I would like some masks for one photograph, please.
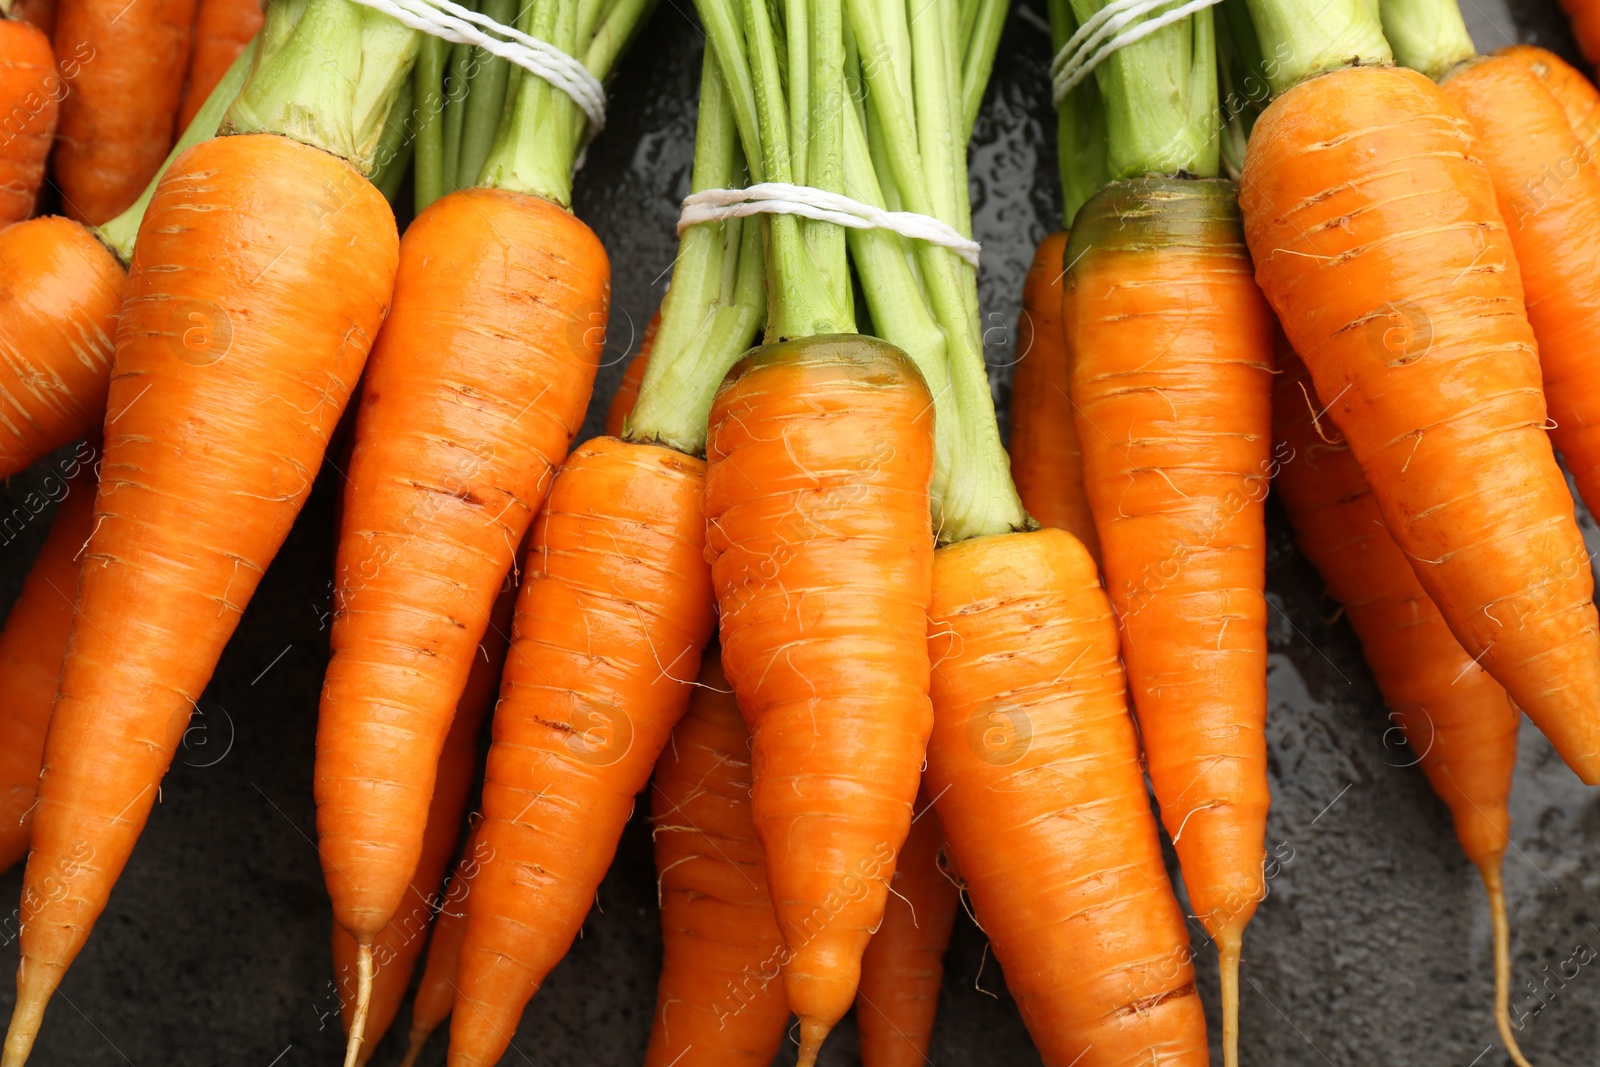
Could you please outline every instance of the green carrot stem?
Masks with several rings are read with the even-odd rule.
[[[962,72],[961,105],[962,122],[959,131],[963,144],[970,139],[992,71],[995,55],[1009,8],[1005,0],[978,0],[967,9],[974,13],[969,26],[964,27],[965,55]]]
[[[348,0],[311,0],[307,3],[269,5],[263,32],[261,56],[223,122],[223,133],[275,133],[329,151],[369,174],[388,113],[408,76],[424,35],[404,26],[390,16]]]
[[[1380,0],[1380,15],[1384,35],[1392,48],[1396,61],[1436,80],[1458,64],[1475,56],[1477,51],[1466,28],[1457,0]]]
[[[450,42],[430,36],[421,47],[413,74],[417,129],[415,135],[414,210],[419,213],[444,194],[444,134],[446,102],[444,80],[445,62],[451,48]]]
[[[692,456],[704,453],[708,417],[715,393],[726,373],[755,339],[765,312],[760,221],[753,218],[692,226],[683,233],[671,285],[661,305],[661,318],[638,397],[624,434],[632,441],[662,443]],[[730,97],[709,47],[703,58],[692,190],[733,187],[743,178],[744,164]]]
[[[457,188],[475,185],[488,156],[503,116],[505,102],[513,64],[480,48],[473,48],[464,104],[458,159],[454,178]],[[483,14],[503,24],[510,24],[517,16],[518,0],[483,0],[481,8]]]
[[[1353,65],[1385,65],[1394,60],[1383,34],[1376,3],[1365,0],[1248,0],[1248,5],[1264,59],[1264,69],[1274,93],[1279,94],[1306,79],[1325,72]]]
[[[465,120],[466,102],[470,95],[471,76],[474,70],[474,47],[461,43],[455,43],[450,46],[444,89],[444,105],[441,154],[442,162],[441,195],[461,187],[459,180],[459,160]]]
[[[245,81],[260,44],[259,34],[240,53],[210,93],[139,198],[121,214],[96,228],[95,232],[102,242],[112,249],[124,265],[130,263],[138,231],[145,213],[159,183],[174,160],[191,147],[216,135],[221,122]]]
[[[1057,133],[1058,161],[1063,193],[1063,228],[1069,228],[1080,207],[1111,179],[1107,152],[1105,115],[1097,82],[1092,76],[1083,80],[1068,93],[1057,106],[1058,129]],[[1069,0],[1049,0],[1053,54],[1059,51],[1077,30],[1078,24]]]
[[[375,168],[371,181],[392,204],[414,153],[417,110],[414,104],[414,79],[408,79],[403,85],[399,96],[386,121],[375,156]]]

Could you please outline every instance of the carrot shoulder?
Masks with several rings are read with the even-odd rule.
[[[64,494],[43,547],[32,565],[0,633],[0,871],[8,870],[28,852],[29,827],[46,735],[69,636],[78,581],[79,555],[93,528],[95,450],[85,442],[63,466],[63,472],[47,475],[46,486],[54,485]]]
[[[883,919],[864,952],[856,1005],[863,1067],[919,1067],[927,1061],[943,978],[943,960],[959,905],[960,890],[940,865],[945,836],[930,799],[925,792],[918,797],[915,817],[894,873]]]
[[[135,252],[110,387],[105,455],[70,647],[46,746],[25,886],[18,1002],[3,1059],[11,1067],[25,1060],[49,996],[83,944],[133,848],[189,716],[242,612],[308,494],[328,439],[360,372],[392,291],[398,241],[388,204],[351,165],[326,152],[267,134],[209,140],[180,157],[155,193]],[[330,198],[323,211],[306,210],[319,196]]]
[[[1127,1067],[1158,1062],[1164,1067],[1200,1067],[1208,1063],[1205,1019],[1196,990],[1185,922],[1168,880],[1142,774],[1115,623],[1094,562],[1079,542],[1060,530],[976,538],[943,548],[936,554],[934,596],[928,619],[935,714],[926,779],[976,913],[1046,1067]]]
[[[737,364],[716,397],[708,437],[707,546],[718,601],[724,665],[754,738],[754,820],[764,843],[779,925],[790,953],[783,969],[789,1004],[799,1019],[802,1063],[811,1063],[823,1038],[853,1003],[862,954],[884,911],[888,885],[909,827],[931,715],[925,633],[933,548],[928,492],[933,460],[928,394],[913,366],[897,349],[867,338],[827,335],[759,347]]]
[[[652,817],[664,953],[646,1067],[723,1067],[734,1064],[769,1067],[789,1024],[789,1009],[781,991],[780,970],[786,952],[769,895],[766,865],[752,817],[749,734],[726,680],[715,645],[704,656],[698,685],[656,768],[652,793]]]
[[[1462,646],[1502,683],[1584,781],[1600,781],[1600,624],[1592,601],[1593,584],[1570,496],[1551,449],[1538,355],[1511,242],[1467,121],[1440,89],[1417,72],[1394,68],[1347,68],[1300,83],[1274,101],[1255,125],[1239,194],[1258,278],[1382,507],[1385,523]]]
[[[1545,89],[1558,101],[1566,115],[1569,126],[1586,148],[1592,165],[1600,166],[1600,90],[1584,75],[1555,54],[1537,46],[1518,44],[1496,50],[1495,56],[1507,56],[1529,67],[1540,80]]]
[[[54,35],[55,58],[71,88],[61,101],[58,143],[52,163],[67,217],[92,225],[105,223],[131,205],[159,168],[178,132],[175,122],[188,56],[196,0],[144,0],[131,6],[121,0],[61,0]]]
[[[23,19],[0,16],[0,115],[4,116],[0,137],[0,228],[30,217],[33,212],[58,119],[60,103],[66,91],[55,64],[48,32]]]
[[[1067,235],[1064,231],[1050,235],[1039,244],[1026,280],[1016,342],[1017,362],[1012,385],[1010,454],[1012,474],[1018,493],[1031,516],[1043,525],[1069,531],[1098,559],[1099,542],[1084,486],[1082,456],[1070,398],[1071,367],[1062,318],[1062,303]]]
[[[1265,502],[1270,476],[1271,315],[1252,279],[1231,182],[1150,178],[1110,184],[1080,209],[1073,235],[1064,311],[1075,361],[1072,391],[1085,458],[1085,479],[1101,539],[1108,590],[1117,612],[1132,698],[1162,819],[1177,848],[1192,909],[1222,951],[1225,1005],[1243,931],[1261,896],[1268,791],[1266,765]]]

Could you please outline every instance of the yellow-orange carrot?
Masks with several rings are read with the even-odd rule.
[[[919,1067],[929,1061],[929,1050],[943,976],[943,959],[959,905],[960,891],[940,865],[946,838],[925,792],[918,795],[917,812],[894,873],[883,920],[865,950],[855,1006],[863,1067]]]
[[[651,795],[664,953],[646,1067],[725,1067],[736,1064],[769,1067],[790,1021],[779,975],[786,951],[769,895],[766,865],[751,813],[750,738],[713,646],[704,656],[698,685],[656,768]]]
[[[1016,489],[1030,515],[1044,526],[1064,529],[1076,536],[1098,561],[1099,542],[1084,485],[1083,462],[1070,396],[1071,367],[1061,313],[1067,234],[1061,230],[1040,242],[1026,280],[1016,342],[1017,361],[1012,384],[1010,458]]]

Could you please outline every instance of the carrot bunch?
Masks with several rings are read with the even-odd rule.
[[[233,136],[202,142],[178,157],[157,185],[140,226],[118,327],[93,533],[84,547],[75,615],[43,757],[25,885],[17,999],[2,1062],[17,1067],[27,1059],[51,994],[89,935],[146,819],[187,720],[246,604],[298,512],[389,303],[398,251],[393,215],[361,171],[414,54],[418,34],[344,0],[312,0],[306,5],[274,7],[264,49],[225,122]],[[43,894],[47,881],[68,891]]]

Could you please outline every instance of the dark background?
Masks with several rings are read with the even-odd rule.
[[[322,479],[221,662],[149,824],[95,932],[54,1000],[33,1058],[41,1066],[291,1067],[337,1063],[342,1044],[329,949],[329,908],[315,851],[311,783],[316,706],[326,649],[335,485]],[[1248,1067],[1388,1064],[1397,1067],[1498,1067],[1506,1062],[1491,1019],[1492,965],[1489,917],[1480,881],[1457,847],[1449,818],[1391,727],[1354,637],[1291,542],[1275,502],[1269,515],[1271,813],[1267,846],[1288,857],[1246,935],[1241,1062]],[[688,188],[701,37],[688,0],[663,0],[612,89],[610,122],[576,181],[576,210],[612,251],[614,306],[607,355],[584,436],[594,433],[640,329],[661,298],[675,252],[676,205]],[[1600,1008],[1600,966],[1590,964],[1566,984],[1547,977],[1582,944],[1600,952],[1600,805],[1524,722],[1506,869],[1518,1004],[1529,1012],[1521,1046],[1538,1067],[1593,1065]],[[985,248],[980,281],[990,359],[1003,411],[1022,282],[1036,241],[1059,225],[1059,195],[1047,85],[1048,37],[1039,0],[1012,11],[971,156],[974,232]],[[660,952],[648,826],[636,814],[580,939],[528,1009],[506,1065],[623,1065],[641,1062],[649,1031]],[[961,917],[952,941],[930,1063],[1020,1065],[1039,1062],[976,927]],[[1565,24],[1551,0],[1464,0],[1468,23],[1481,50],[1532,40],[1577,61]],[[10,604],[47,527],[46,515],[0,553],[0,604]],[[822,1057],[832,1067],[857,1063],[854,1021],[844,1021]],[[1217,1040],[1215,951],[1202,951],[1199,978]],[[38,482],[38,467],[3,486],[4,513]],[[0,975],[17,963],[13,920],[0,924]],[[397,1063],[406,1032],[404,1013],[373,1063]],[[19,899],[21,868],[0,877],[0,902]],[[445,1062],[441,1034],[422,1057],[428,1067]],[[14,993],[0,980],[0,1013],[9,1015]],[[1600,536],[1584,516],[1592,547]]]

